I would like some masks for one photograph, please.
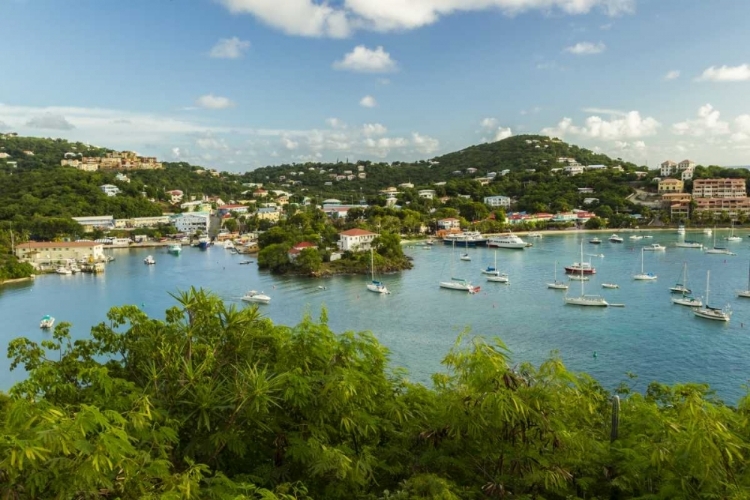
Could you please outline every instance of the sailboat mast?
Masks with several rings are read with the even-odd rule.
[[[580,269],[581,285],[581,294],[582,298],[585,294],[584,285],[584,278],[583,259],[583,255],[582,251],[583,245],[581,241],[580,252],[580,260],[579,265]]]
[[[371,278],[373,282],[374,280],[374,255],[372,247],[371,249]]]
[[[644,274],[644,250],[642,247],[642,259],[641,274]]]
[[[709,289],[710,275],[710,271],[707,271],[707,275],[706,292],[706,306],[708,309],[709,305]]]

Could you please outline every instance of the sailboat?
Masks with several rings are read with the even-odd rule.
[[[487,275],[498,276],[500,275],[500,271],[497,268],[497,251],[495,251],[494,260],[494,266],[487,266],[487,268],[482,270],[482,273]]]
[[[687,287],[687,263],[684,263],[682,277],[681,281],[676,283],[673,287],[670,287],[670,291],[673,293],[689,294],[693,292]]]
[[[465,279],[452,277],[455,257],[454,258],[455,249],[455,241],[453,241],[453,247],[451,255],[451,276],[450,281],[442,281],[438,283],[440,287],[452,290],[467,291],[470,293],[476,293],[480,290],[480,286],[475,286]]]
[[[581,279],[581,295],[577,297],[571,297],[566,294],[565,299],[565,303],[571,305],[601,307],[607,307],[609,304],[603,297],[591,295],[589,296],[585,295],[585,282]],[[581,262],[583,262],[583,243],[581,243]],[[583,269],[581,269],[580,274],[583,279]]]
[[[374,268],[374,255],[372,247],[371,250],[371,282],[367,285],[367,289],[372,292],[383,294],[388,294],[390,293],[387,288],[382,282],[375,279]]]
[[[460,259],[460,260],[465,261],[471,261],[471,258],[467,251],[468,251],[468,240],[466,240],[466,252],[461,254]]]
[[[634,275],[634,280],[640,280],[645,281],[656,280],[657,276],[651,273],[644,273],[644,250],[642,247],[641,269],[640,273]]]
[[[745,298],[750,298],[750,271],[749,269],[748,278],[748,285],[746,290],[742,290],[737,292],[738,297]]]
[[[737,255],[724,247],[716,247],[716,235],[714,232],[713,237],[713,247],[705,250],[705,254],[711,254],[732,255]]]
[[[568,290],[569,286],[566,284],[557,280],[557,260],[555,263],[554,278],[554,282],[552,283],[548,283],[547,285],[549,289],[564,290]]]
[[[710,271],[707,271],[706,296],[706,306],[693,309],[694,315],[697,317],[719,321],[729,322],[732,313],[726,308],[722,309],[709,306],[709,291]]]
[[[730,236],[725,238],[727,240],[725,241],[734,242],[742,241],[742,238],[734,235],[734,221],[732,221],[731,224],[731,231]]]

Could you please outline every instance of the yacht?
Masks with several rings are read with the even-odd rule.
[[[148,255],[144,260],[144,264],[148,265],[152,265],[156,263],[156,262],[152,255]]]
[[[460,260],[465,261],[471,261],[471,258],[469,254],[467,253],[463,253],[465,254],[461,254],[460,259]]]
[[[510,281],[508,275],[504,273],[501,274],[487,277],[487,281],[494,282],[502,283],[506,284],[510,284]]]
[[[439,283],[439,287],[454,290],[467,291],[470,293],[477,293],[481,287],[472,285],[469,281],[463,279],[457,278],[451,278],[450,281],[442,281]]]
[[[487,246],[494,248],[521,249],[528,247],[527,243],[517,236],[511,233],[507,233],[496,236],[493,236],[488,239]]]
[[[599,245],[603,241],[597,237],[595,237],[589,240],[590,245],[591,244]]]
[[[737,291],[737,293],[738,297],[743,298],[750,298],[750,271],[749,269],[748,280],[748,285],[746,289],[744,290]]]
[[[567,274],[596,274],[596,269],[592,266],[590,262],[576,262],[571,265],[564,268]]]
[[[672,299],[672,303],[677,305],[681,305],[694,308],[703,306],[703,302],[699,299],[691,296],[687,294],[684,294],[680,297]]]
[[[223,244],[223,248],[228,250],[230,249],[234,249],[235,247],[233,242],[231,241],[233,240],[225,240]]]
[[[709,291],[710,271],[707,271],[706,298],[706,304],[704,307],[700,307],[693,309],[694,315],[698,317],[717,321],[730,322],[731,312],[726,308],[717,308],[709,306]]]
[[[374,252],[372,248],[370,249],[371,255],[371,281],[366,286],[367,290],[373,292],[381,294],[390,294],[390,293],[385,284],[380,281],[375,279],[375,275],[374,256]]]
[[[648,251],[665,251],[666,247],[657,243],[653,243],[653,244],[643,247],[643,250]]]
[[[670,292],[672,293],[691,294],[692,290],[687,287],[687,262],[683,266],[683,271],[681,281],[677,282],[673,287],[670,287]]]
[[[497,251],[495,251],[494,260],[494,265],[491,266],[489,265],[484,269],[481,272],[484,274],[494,276],[500,276],[500,272],[497,268]]]
[[[616,234],[612,234],[609,239],[610,242],[615,243],[623,243],[624,239]]]
[[[639,240],[643,239],[643,236],[637,235],[632,235],[628,238],[631,240]]]
[[[72,273],[71,269],[61,266],[57,268],[55,272],[58,274],[63,275],[71,275]]]
[[[465,232],[445,235],[443,239],[444,244],[449,245],[456,244],[459,246],[471,247],[482,246],[486,246],[488,241],[480,232],[476,231],[463,231]]]
[[[173,245],[169,245],[168,250],[167,248],[168,253],[179,255],[180,254],[182,250],[182,246],[179,244],[171,244]]]
[[[742,241],[742,238],[734,235],[734,222],[732,221],[731,231],[730,236],[726,237],[725,240],[731,242],[737,242]]]
[[[41,319],[40,324],[40,328],[43,329],[50,329],[54,325],[55,319],[55,318],[49,315],[46,315]]]
[[[262,292],[258,292],[253,289],[245,294],[241,299],[246,302],[261,303],[266,304],[270,303],[271,298],[267,295]]]

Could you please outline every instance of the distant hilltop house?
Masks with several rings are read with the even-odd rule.
[[[171,190],[166,192],[166,194],[170,196],[170,200],[172,204],[180,203],[183,199],[184,195],[183,191],[179,190]]]
[[[678,163],[668,160],[660,164],[660,173],[662,177],[668,177],[672,175],[679,174],[682,181],[688,180],[693,178],[694,170],[696,166],[696,163],[688,159],[686,159]]]
[[[163,164],[154,157],[142,157],[133,152],[127,151],[106,153],[105,157],[84,157],[77,159],[75,153],[66,153],[61,161],[61,166],[71,166],[86,171],[109,170],[144,170],[163,169]]]
[[[120,193],[120,189],[117,186],[109,184],[105,184],[98,187],[103,191],[103,193],[110,197],[115,196]]]

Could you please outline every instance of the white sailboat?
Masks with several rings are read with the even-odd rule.
[[[633,276],[634,280],[647,281],[656,280],[657,276],[651,273],[644,273],[644,249],[642,248],[641,268],[641,272]]]
[[[390,293],[385,284],[375,279],[374,269],[374,255],[372,247],[371,250],[371,282],[367,284],[367,290],[377,293],[382,294],[388,294]]]
[[[610,304],[602,297],[597,295],[585,295],[585,282],[581,279],[581,295],[577,297],[571,297],[566,294],[565,299],[565,303],[571,305],[597,307],[606,307]],[[583,260],[583,243],[581,243],[581,263]],[[583,270],[580,271],[581,278],[583,278]]]
[[[731,229],[730,236],[726,237],[725,240],[731,242],[737,242],[742,241],[742,238],[734,235],[734,221],[732,221],[731,224]]]
[[[685,263],[683,267],[682,279],[672,287],[670,287],[670,291],[673,293],[689,294],[693,292],[687,287],[687,263]]]
[[[497,269],[497,251],[495,251],[494,260],[494,265],[492,266],[487,266],[487,268],[482,270],[482,273],[488,275],[494,276],[498,276],[502,273]]]
[[[669,288],[672,293],[680,293],[680,296],[672,298],[672,303],[678,305],[690,307],[699,307],[703,306],[703,302],[698,298],[696,298],[691,295],[692,291],[687,286],[687,263],[685,263],[683,267],[683,272],[681,281],[677,283],[672,287]]]
[[[737,255],[724,247],[716,247],[716,236],[714,232],[713,237],[713,247],[705,250],[705,254],[710,254],[731,255]]]
[[[557,280],[557,261],[555,261],[554,276],[554,282],[552,283],[548,283],[547,285],[549,289],[564,290],[568,290],[569,286],[566,284]]]
[[[706,306],[693,309],[694,316],[717,321],[730,322],[731,312],[726,308],[722,309],[709,306],[709,291],[710,271],[707,271],[706,296]]]
[[[453,277],[453,271],[455,256],[454,257],[455,249],[455,241],[453,241],[453,247],[451,255],[451,277],[449,281],[443,281],[439,282],[439,286],[446,289],[453,290],[466,291],[470,293],[476,293],[480,290],[480,286],[475,286],[465,279]]]
[[[746,290],[741,290],[737,292],[738,297],[745,298],[750,298],[750,270],[749,268],[748,279],[748,285]]]

